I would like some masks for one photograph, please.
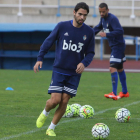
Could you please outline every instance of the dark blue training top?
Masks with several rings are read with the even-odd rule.
[[[37,60],[38,61],[43,61],[43,58],[53,44],[54,43],[56,42],[56,46],[55,59],[53,66],[53,70],[62,73],[67,74],[76,75],[75,69],[76,71],[77,67],[77,66],[80,62],[84,64],[85,67],[87,67],[91,62],[95,53],[94,51],[95,41],[95,35],[92,29],[93,28],[91,28],[85,24],[84,24],[79,28],[74,27],[71,23],[71,21],[64,21],[66,22],[61,22],[57,24],[55,28],[51,33],[45,40],[41,46]]]
[[[106,34],[106,36],[109,42],[109,45],[110,47],[115,46],[120,46],[124,44],[125,44],[124,38],[123,37],[123,33],[124,33],[123,29],[120,24],[118,18],[114,15],[110,13],[107,14],[109,15],[105,18],[101,18],[99,24],[93,28],[93,29],[96,35],[99,31],[103,30]]]

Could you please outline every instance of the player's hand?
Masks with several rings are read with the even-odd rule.
[[[106,37],[106,33],[105,32],[101,32],[98,34],[102,37]]]
[[[37,61],[33,68],[35,73],[40,71],[39,70],[38,68],[40,67],[41,69],[42,67],[43,62],[41,61]]]
[[[76,73],[80,74],[84,71],[85,67],[83,63],[79,63],[77,66]]]

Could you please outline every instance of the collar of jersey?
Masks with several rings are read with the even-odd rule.
[[[71,20],[71,23],[74,28],[73,24],[73,20]],[[85,24],[83,23],[81,27],[80,28]],[[76,26],[75,28],[77,28]]]

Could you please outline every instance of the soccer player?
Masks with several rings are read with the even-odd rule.
[[[114,15],[110,13],[109,12],[108,5],[105,3],[101,3],[99,6],[99,11],[101,18],[99,24],[93,28],[93,29],[96,35],[99,31],[100,33],[98,34],[102,37],[106,37],[108,39],[109,45],[111,48],[110,62],[110,66],[109,69],[111,73],[112,87],[112,92],[104,95],[107,98],[111,98],[115,100],[117,100],[124,97],[129,97],[129,94],[127,88],[126,80],[126,76],[125,72],[123,68],[123,62],[126,61],[125,54],[124,55],[125,47],[125,42],[123,36],[124,31],[119,22],[118,18]],[[118,74],[122,86],[122,90],[117,97],[118,76]]]
[[[94,51],[95,39],[95,35],[92,29],[84,23],[89,12],[89,7],[86,3],[82,2],[79,2],[75,7],[73,12],[74,18],[73,20],[61,22],[57,24],[55,28],[51,33],[45,40],[41,46],[37,60],[36,64],[34,66],[34,70],[35,74],[39,69],[38,68],[42,68],[43,59],[44,55],[48,52],[53,43],[57,41],[56,45],[55,60],[53,66],[53,70],[51,83],[49,87],[48,92],[52,96],[47,100],[45,108],[42,112],[38,118],[36,122],[36,127],[41,128],[45,122],[46,119],[49,114],[50,110],[55,108],[58,105],[51,123],[46,132],[47,135],[52,136],[56,136],[54,130],[56,126],[65,112],[69,99],[75,96],[76,96],[78,85],[80,80],[81,74],[84,70],[84,68],[88,66],[91,62],[93,59],[95,53]]]

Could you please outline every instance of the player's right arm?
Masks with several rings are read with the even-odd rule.
[[[48,51],[56,40],[58,39],[59,29],[60,24],[58,23],[54,29],[50,34],[45,40],[41,46],[40,49],[39,54],[37,58],[37,61],[43,61],[44,56]]]
[[[37,58],[37,61],[33,68],[35,73],[40,71],[39,70],[38,68],[40,68],[38,67],[42,68],[43,60],[45,54],[46,54],[53,44],[58,38],[59,26],[59,22],[55,28],[45,40],[41,46],[40,49],[39,54]]]
[[[93,29],[95,33],[95,35],[103,29],[102,24],[102,20],[100,20],[99,24],[94,27]]]

